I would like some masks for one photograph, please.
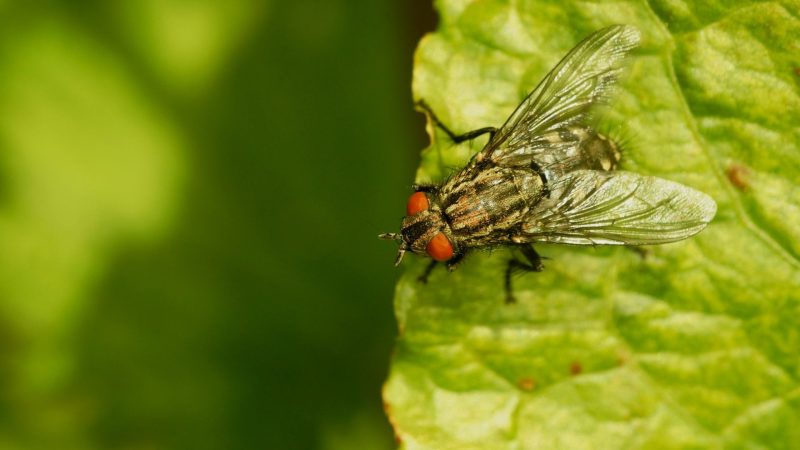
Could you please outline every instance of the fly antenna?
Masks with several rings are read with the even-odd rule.
[[[399,266],[402,260],[407,249],[406,244],[403,240],[402,235],[395,233],[384,233],[379,235],[379,239],[388,240],[395,240],[401,242],[397,255],[395,263],[395,266]]]

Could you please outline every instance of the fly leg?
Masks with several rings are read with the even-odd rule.
[[[463,134],[457,135],[441,122],[427,103],[423,100],[418,100],[417,105],[418,109],[422,110],[430,117],[434,124],[447,134],[453,142],[457,144],[466,141],[474,139],[484,134],[490,134],[490,140],[498,130],[496,127],[486,127],[470,131]]]
[[[646,247],[640,246],[628,246],[629,249],[640,256],[642,260],[646,259],[651,252],[651,249]]]
[[[437,260],[431,260],[430,262],[424,271],[419,277],[418,275],[417,281],[423,284],[427,284],[429,276],[437,264]]]
[[[527,263],[516,258],[512,258],[508,263],[505,274],[506,304],[512,304],[516,302],[513,293],[511,284],[512,276],[515,272],[539,272],[543,270],[542,258],[535,250],[532,245],[527,244],[519,248],[527,261]]]
[[[457,266],[463,259],[466,253],[463,252],[458,253],[451,259],[445,263],[446,268],[451,272],[455,270]],[[420,283],[426,284],[431,273],[437,264],[437,260],[431,260],[431,261],[424,271],[417,279]]]

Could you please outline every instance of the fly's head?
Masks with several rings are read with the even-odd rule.
[[[437,261],[444,262],[453,260],[459,253],[459,249],[448,224],[444,219],[442,211],[439,205],[435,194],[431,192],[416,191],[409,198],[406,210],[407,215],[403,220],[400,233],[386,233],[378,236],[382,239],[399,241],[400,245],[395,265],[399,265],[406,251],[428,256]]]

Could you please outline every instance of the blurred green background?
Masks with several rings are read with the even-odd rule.
[[[386,375],[395,329],[392,311],[395,245],[376,240],[377,233],[397,229],[419,149],[424,145],[423,119],[412,111],[410,88],[412,53],[417,41],[436,21],[428,1],[388,2],[369,0],[295,0],[288,2],[181,0],[0,2],[0,402],[0,449],[381,449],[395,446],[381,407],[380,388]]]

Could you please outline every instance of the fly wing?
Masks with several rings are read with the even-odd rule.
[[[529,214],[522,227],[522,234],[516,240],[588,245],[600,244],[613,245],[639,245],[668,243],[684,239],[701,231],[716,214],[716,203],[705,194],[677,183],[654,177],[643,176],[628,172],[607,172],[588,170],[578,170],[562,177],[552,184],[550,198],[543,199]]]
[[[517,108],[483,150],[483,159],[490,158],[500,166],[517,167],[528,165],[544,152],[569,152],[574,143],[552,140],[552,133],[584,120],[591,107],[606,98],[620,71],[622,62],[628,52],[639,44],[640,32],[634,27],[626,25],[616,25],[599,30],[582,41],[563,58]]]

